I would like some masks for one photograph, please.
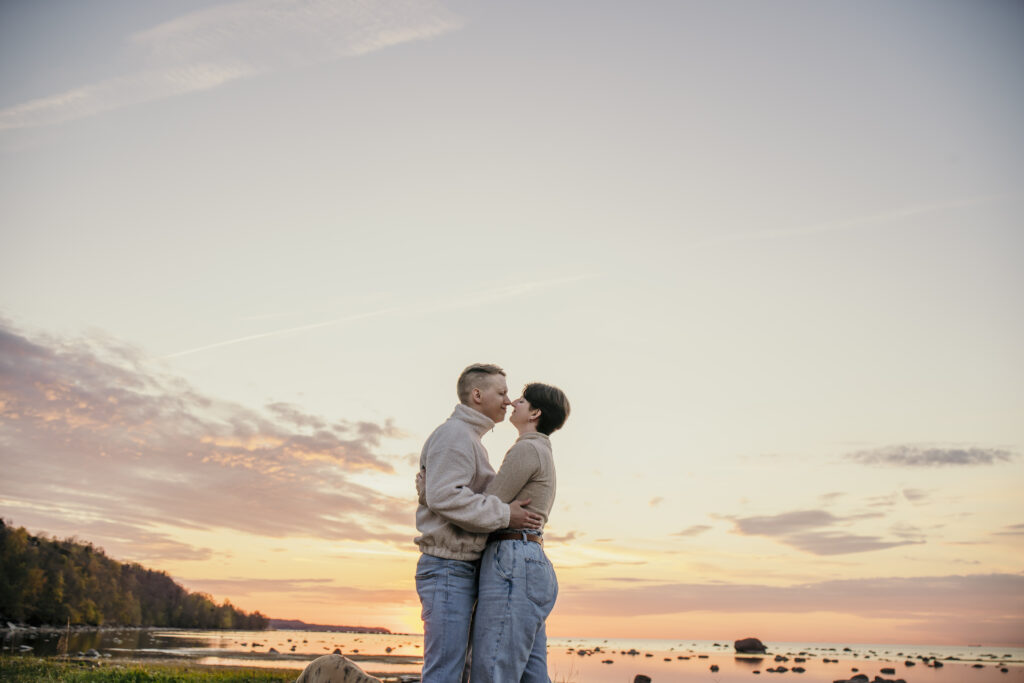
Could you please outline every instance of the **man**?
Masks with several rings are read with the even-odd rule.
[[[486,545],[489,532],[506,528],[539,528],[543,518],[523,508],[531,501],[523,500],[506,504],[496,497],[482,493],[495,474],[480,437],[504,419],[509,402],[505,372],[497,365],[473,364],[462,371],[457,384],[459,402],[450,418],[436,429],[426,441],[420,456],[420,471],[423,475],[425,492],[416,513],[417,528],[421,535],[416,538],[421,554],[417,567],[416,584],[421,603],[424,626],[424,646],[423,683],[456,683],[462,679],[466,666],[472,614],[477,595],[477,575],[479,559]]]

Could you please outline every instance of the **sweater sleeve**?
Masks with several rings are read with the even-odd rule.
[[[541,469],[540,457],[535,447],[525,442],[516,442],[506,454],[499,471],[486,489],[487,493],[496,496],[505,503],[510,503],[518,498],[521,491],[531,479]]]
[[[510,507],[493,495],[474,492],[470,486],[476,467],[474,455],[449,444],[439,448],[426,459],[426,506],[433,512],[468,532],[475,533],[486,533],[506,527],[509,521]]]

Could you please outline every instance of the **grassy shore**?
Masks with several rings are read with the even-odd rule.
[[[286,669],[262,669],[202,666],[194,664],[93,662],[89,661],[74,661],[15,656],[0,656],[0,679],[6,683],[62,682],[79,683],[293,683],[300,672]]]

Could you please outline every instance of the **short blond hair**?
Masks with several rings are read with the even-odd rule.
[[[459,376],[457,384],[457,392],[460,403],[468,404],[470,394],[474,388],[478,388],[482,381],[495,375],[506,375],[505,371],[499,366],[492,364],[485,364],[477,363],[466,367]]]

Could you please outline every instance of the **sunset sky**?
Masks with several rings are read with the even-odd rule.
[[[1024,3],[1014,0],[583,2],[180,0],[6,1],[0,4],[0,517],[34,532],[91,541],[115,558],[165,570],[185,586],[276,617],[421,632],[415,585],[414,473],[421,444],[455,406],[455,378],[469,362],[500,363],[514,392],[530,380],[559,385],[574,411],[553,442],[560,486],[547,534],[561,588],[548,633],[569,636],[1024,645]],[[484,438],[495,466],[516,435],[505,422]]]

